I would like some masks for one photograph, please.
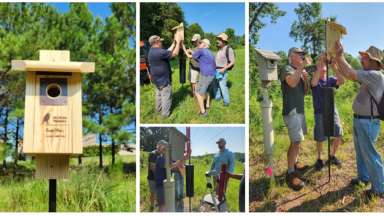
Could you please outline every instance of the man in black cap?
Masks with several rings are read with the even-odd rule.
[[[170,60],[178,55],[180,48],[181,41],[174,40],[171,46],[167,50],[162,48],[162,43],[163,39],[156,35],[154,35],[149,38],[149,42],[151,47],[148,54],[148,59],[151,76],[152,80],[156,87],[156,111],[160,113],[163,118],[166,118],[170,115],[172,102],[172,98],[171,71]]]
[[[308,89],[307,77],[308,77],[307,73],[304,68],[305,65],[309,63],[305,56],[305,50],[298,48],[291,48],[288,53],[289,66],[288,64],[281,75],[281,84],[283,99],[283,108],[282,112],[285,124],[288,129],[288,132],[290,140],[290,146],[288,150],[287,157],[288,162],[287,181],[289,187],[295,190],[299,190],[304,187],[304,182],[300,179],[297,171],[305,169],[306,167],[299,163],[297,160],[299,154],[300,144],[304,139],[304,135],[307,131],[304,110],[304,97]]]

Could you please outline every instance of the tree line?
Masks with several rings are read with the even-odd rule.
[[[200,34],[202,38],[206,38],[210,41],[212,45],[210,48],[213,50],[217,50],[216,46],[214,46],[216,39],[217,34],[209,32],[204,32],[200,24],[196,23],[192,23],[190,24],[185,20],[184,13],[181,8],[177,3],[146,3],[140,5],[141,9],[140,24],[140,39],[146,41],[152,35],[158,35],[165,39],[163,43],[165,47],[169,47],[173,40],[173,33],[172,28],[183,22],[185,30],[185,37],[184,44],[188,47],[192,47],[191,41],[193,34]],[[229,41],[230,45],[234,48],[238,48],[244,46],[245,44],[244,40],[245,36],[244,35],[238,36],[233,28],[222,29],[229,37]],[[220,26],[220,23],[216,24]]]

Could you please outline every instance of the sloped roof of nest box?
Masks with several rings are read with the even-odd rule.
[[[54,50],[39,50],[39,60],[12,60],[11,65],[12,63],[12,70],[25,71],[32,71],[55,72],[63,72],[84,73],[91,73],[95,71],[95,62],[80,62],[70,61],[70,51]]]
[[[266,59],[273,60],[279,60],[281,59],[280,56],[271,51],[261,50],[260,49],[256,49],[257,53],[261,56]]]

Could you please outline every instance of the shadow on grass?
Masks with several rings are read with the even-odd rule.
[[[172,97],[172,103],[171,112],[173,112],[179,105],[182,101],[184,101],[186,96],[190,95],[190,89],[188,85],[182,85],[178,90],[178,91],[173,94]]]
[[[301,205],[292,208],[287,211],[294,212],[317,212],[321,211],[322,207],[336,203],[337,201],[350,194],[354,191],[353,187],[349,186],[346,186],[336,191],[331,191],[326,193],[315,199],[303,202]],[[337,210],[338,211],[343,211],[350,210],[359,206],[359,202],[355,200],[355,201],[350,204],[350,206],[344,207]]]

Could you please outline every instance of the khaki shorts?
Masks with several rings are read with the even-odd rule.
[[[285,124],[288,129],[289,138],[292,143],[304,141],[304,135],[307,134],[307,129],[306,124],[305,115],[301,113],[297,113],[295,108],[288,115],[284,116],[283,115]]]
[[[205,95],[209,90],[209,89],[211,86],[212,81],[214,80],[214,76],[208,76],[202,75],[200,74],[198,83],[197,84],[196,92],[202,96],[206,96]]]
[[[196,83],[198,82],[199,78],[199,71],[191,69],[190,70],[190,82],[195,84]]]

